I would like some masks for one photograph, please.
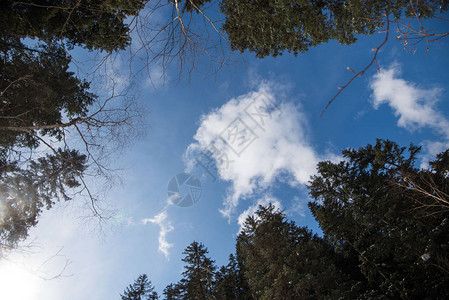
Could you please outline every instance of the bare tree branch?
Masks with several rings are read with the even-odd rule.
[[[370,62],[362,71],[358,72],[347,66],[347,70],[351,71],[354,75],[345,85],[337,87],[339,90],[337,94],[330,100],[320,114],[321,118],[329,107],[335,100],[356,78],[364,75],[368,69],[370,69],[375,62],[376,64],[378,72],[380,72],[380,70],[377,58],[379,51],[389,40],[390,28],[393,24],[397,26],[396,34],[397,33],[396,39],[400,40],[403,45],[405,50],[410,50],[415,46],[425,40],[426,42],[426,52],[429,51],[431,43],[449,36],[449,32],[435,33],[426,29],[419,15],[416,10],[419,4],[419,0],[414,3],[413,0],[410,0],[410,5],[413,15],[409,18],[407,23],[395,19],[391,20],[389,10],[391,4],[390,2],[384,14],[385,18],[360,18],[362,19],[381,22],[385,27],[385,29],[379,31],[379,33],[385,33],[385,38],[379,46],[373,49],[375,52]],[[418,29],[412,26],[413,21],[418,22]],[[449,21],[443,18],[434,18],[436,19],[447,22]],[[416,53],[416,49],[414,49],[412,54]]]
[[[386,26],[385,38],[381,44],[377,47],[372,49],[375,52],[372,59],[368,65],[362,70],[358,72],[356,72],[349,67],[346,68],[353,73],[354,73],[354,75],[345,85],[338,87],[339,91],[334,97],[330,100],[322,111],[320,116],[322,117],[328,108],[341,93],[358,77],[359,77],[363,76],[368,69],[370,69],[375,62],[379,73],[380,69],[377,60],[377,56],[380,50],[387,42],[389,38],[389,27],[390,23],[387,21]],[[389,14],[387,10],[386,15],[387,20],[388,20],[389,16],[388,17]]]

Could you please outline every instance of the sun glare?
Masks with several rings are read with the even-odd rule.
[[[5,262],[0,262],[0,300],[30,300],[37,299],[38,278],[20,267],[15,265],[12,263],[3,261]]]

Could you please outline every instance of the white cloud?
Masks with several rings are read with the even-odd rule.
[[[286,210],[285,213],[288,215],[293,215],[295,214],[305,217],[305,213],[307,205],[307,200],[301,198],[297,196],[295,196],[292,201],[292,203],[291,207]]]
[[[441,89],[437,88],[427,89],[421,89],[413,83],[397,77],[401,74],[398,65],[394,65],[388,69],[382,69],[380,73],[374,76],[370,86],[373,90],[373,105],[376,109],[383,104],[388,104],[393,110],[395,115],[399,118],[397,124],[401,127],[411,130],[423,127],[429,127],[444,135],[447,140],[449,137],[449,122],[438,110],[435,106],[441,93]]]
[[[170,78],[166,73],[163,68],[160,64],[152,64],[148,67],[149,69],[148,73],[147,71],[148,77],[145,82],[145,87],[150,87],[156,90],[164,86],[165,82],[170,80]]]
[[[429,162],[435,160],[437,154],[444,152],[445,150],[449,148],[449,142],[448,140],[446,141],[426,141],[422,142],[422,145],[425,150],[425,152],[422,158],[420,168],[426,169],[429,168]]]
[[[449,147],[449,121],[439,110],[436,105],[441,95],[442,89],[438,88],[426,89],[419,88],[416,84],[404,80],[399,78],[400,72],[398,65],[394,65],[387,69],[382,69],[380,73],[374,76],[370,86],[373,90],[373,105],[376,109],[383,104],[388,104],[393,110],[395,115],[399,118],[397,123],[399,127],[405,128],[409,130],[414,130],[420,128],[427,127],[432,129],[443,136],[443,140],[439,141],[432,141],[426,140],[421,143],[423,147],[424,151],[421,162],[420,168],[428,168],[428,161],[435,159],[435,155],[445,150]]]
[[[123,57],[118,55],[116,56],[111,56],[105,57],[100,69],[99,67],[96,74],[99,77],[95,80],[99,83],[94,86],[96,93],[102,96],[109,97],[113,94],[116,96],[125,92],[129,88],[131,83],[129,71],[127,71],[126,64]]]
[[[239,232],[241,232],[243,228],[245,222],[247,218],[255,213],[258,209],[260,205],[264,206],[268,206],[270,204],[274,205],[275,208],[281,210],[282,206],[279,200],[273,197],[269,196],[265,196],[265,197],[259,199],[251,206],[240,214],[238,218],[239,230]]]
[[[283,102],[279,99],[283,89],[268,83],[261,83],[257,90],[230,100],[219,108],[202,117],[199,127],[194,137],[196,141],[188,147],[185,156],[189,171],[195,166],[195,158],[203,162],[204,154],[204,149],[208,149],[218,168],[218,177],[232,184],[224,203],[224,207],[220,210],[223,215],[229,218],[237,206],[240,200],[270,188],[277,179],[294,186],[307,183],[311,175],[315,174],[317,162],[325,158],[318,155],[308,141],[305,116],[294,103]]]
[[[173,244],[169,243],[166,238],[166,235],[170,232],[174,230],[174,228],[170,220],[168,220],[167,211],[165,210],[163,211],[152,218],[143,219],[142,222],[143,224],[152,223],[158,225],[160,228],[158,241],[159,243],[159,251],[164,254],[167,260],[169,256],[169,249],[173,247]]]

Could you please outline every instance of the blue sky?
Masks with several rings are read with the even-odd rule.
[[[319,233],[319,229],[307,209],[308,195],[305,186],[318,161],[326,159],[338,160],[342,149],[374,143],[376,138],[391,139],[405,146],[412,142],[423,147],[419,162],[423,167],[428,158],[449,145],[449,75],[449,40],[444,39],[432,44],[427,54],[423,44],[417,45],[415,55],[392,38],[380,52],[378,59],[382,72],[372,68],[362,77],[357,79],[339,96],[321,118],[320,113],[327,103],[350,78],[352,74],[347,67],[358,71],[368,64],[373,54],[371,49],[382,42],[383,34],[361,37],[355,45],[341,46],[334,42],[322,45],[296,57],[288,54],[275,58],[256,59],[251,53],[244,54],[236,64],[214,76],[194,73],[189,82],[175,82],[176,68],[168,69],[165,80],[160,79],[158,66],[154,66],[153,87],[142,74],[135,82],[138,100],[146,104],[146,136],[131,142],[128,149],[116,157],[116,165],[122,167],[121,180],[105,193],[104,201],[119,213],[105,226],[104,234],[84,219],[82,210],[75,204],[61,205],[43,215],[38,226],[32,230],[30,239],[43,246],[26,255],[18,254],[11,256],[21,267],[2,261],[0,271],[0,278],[8,278],[11,287],[22,279],[23,299],[118,299],[119,295],[139,274],[147,273],[160,294],[167,284],[181,279],[183,249],[194,240],[204,243],[218,266],[226,263],[228,255],[234,251],[235,241],[242,220],[260,204],[272,203],[284,209],[289,218]],[[167,185],[172,177],[183,172],[195,174],[201,181],[202,193],[198,202],[192,206],[184,208],[168,204]],[[238,118],[248,127],[256,138],[238,155],[218,138]],[[191,161],[203,147],[211,144],[220,150],[213,155],[220,170],[215,172],[216,182]],[[245,113],[245,108],[262,99],[271,101],[275,109],[262,127]],[[25,270],[31,270],[50,277],[63,269],[67,260],[71,261],[60,279],[44,281]],[[126,71],[126,66],[116,62],[114,76],[119,79]],[[233,162],[227,167],[217,154],[226,154]],[[47,258],[60,250],[60,255],[38,268]],[[446,24],[435,31],[449,31]]]

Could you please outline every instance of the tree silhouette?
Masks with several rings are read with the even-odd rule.
[[[213,291],[215,271],[216,267],[213,260],[207,257],[208,251],[206,247],[201,243],[194,241],[185,249],[183,253],[185,256],[182,260],[185,264],[184,269],[186,270],[182,273],[183,277],[179,283],[182,294],[183,299],[213,299]]]
[[[433,192],[429,187],[424,187],[430,193],[426,196],[416,190],[404,180],[404,174],[409,178],[416,178],[415,184],[421,184],[419,178],[432,178],[440,191],[447,193],[448,177],[447,151],[437,157],[436,161],[431,164],[431,170],[420,170],[415,168],[414,164],[419,147],[411,145],[407,148],[390,141],[377,140],[376,144],[356,149],[344,150],[343,155],[347,160],[339,163],[321,162],[318,166],[318,175],[314,176],[309,186],[310,192],[315,201],[308,206],[319,223],[325,235],[335,245],[336,249],[348,255],[357,256],[360,262],[360,270],[373,288],[390,297],[409,298],[422,298],[429,297],[437,299],[439,295],[447,294],[447,284],[449,280],[449,257],[444,245],[448,242],[449,226],[446,221],[448,214],[447,208],[441,205],[431,196]]]
[[[154,291],[154,287],[149,280],[146,274],[142,274],[136,279],[134,283],[129,285],[125,290],[123,295],[121,295],[122,300],[154,300],[158,299],[157,292]]]

